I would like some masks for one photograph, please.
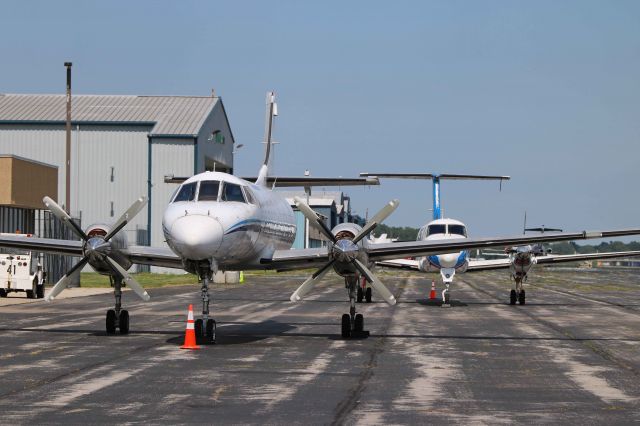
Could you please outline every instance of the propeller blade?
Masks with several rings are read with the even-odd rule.
[[[291,295],[290,299],[293,303],[301,300],[315,285],[328,271],[333,264],[335,260],[331,260],[321,268],[317,271],[310,277]]]
[[[134,202],[124,214],[116,221],[111,230],[105,237],[105,241],[108,241],[138,214],[146,204],[147,200],[146,196],[142,196]]]
[[[83,240],[86,241],[88,238],[84,232],[70,216],[54,201],[50,197],[46,196],[43,198],[43,202],[48,209],[60,220],[67,226],[79,237]]]
[[[331,231],[326,225],[324,221],[320,219],[316,212],[307,205],[303,200],[298,197],[294,197],[294,202],[298,208],[314,227],[317,229],[331,241],[334,243],[336,242],[335,236],[333,235]]]
[[[55,299],[56,296],[66,288],[69,283],[71,275],[76,271],[80,269],[86,265],[88,261],[88,257],[83,257],[80,261],[69,270],[54,286],[48,293],[45,297],[45,301],[49,302]]]
[[[353,242],[356,243],[362,239],[367,235],[377,226],[383,222],[388,216],[394,212],[399,205],[399,199],[394,199],[388,203],[370,220],[367,223],[358,235],[354,237]]]
[[[395,297],[379,279],[361,262],[355,258],[353,262],[356,267],[372,286],[376,291],[389,305],[395,305],[397,301]]]
[[[150,297],[146,290],[119,264],[114,260],[108,256],[105,256],[107,260],[116,271],[122,276],[125,283],[128,286],[144,301],[149,301]]]

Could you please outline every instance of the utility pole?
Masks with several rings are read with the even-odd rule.
[[[67,213],[71,215],[70,198],[70,188],[71,178],[70,174],[71,146],[71,72],[72,62],[65,62],[64,65],[66,68],[66,170],[65,175],[66,173],[65,205]]]

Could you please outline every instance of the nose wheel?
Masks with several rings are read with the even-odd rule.
[[[341,334],[342,338],[359,337],[369,337],[369,332],[364,330],[364,317],[361,313],[356,314],[356,310],[355,306],[359,295],[360,300],[362,300],[363,293],[367,293],[362,291],[362,287],[358,285],[358,281],[356,277],[345,277],[345,285],[348,291],[350,303],[350,313],[341,315]],[[370,288],[366,288],[369,290],[369,301],[370,299]]]

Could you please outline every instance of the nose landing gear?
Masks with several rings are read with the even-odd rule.
[[[194,330],[196,335],[196,339],[204,342],[205,343],[215,343],[216,339],[216,330],[217,326],[216,322],[213,318],[209,318],[209,305],[210,301],[209,292],[209,284],[212,279],[214,273],[214,267],[207,265],[199,269],[198,275],[201,282],[202,312],[202,319],[197,319],[194,323]]]

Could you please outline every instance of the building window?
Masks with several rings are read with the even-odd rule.
[[[208,139],[208,140],[218,144],[224,144],[225,142],[225,138],[221,131],[220,130],[217,130],[213,131]]]

